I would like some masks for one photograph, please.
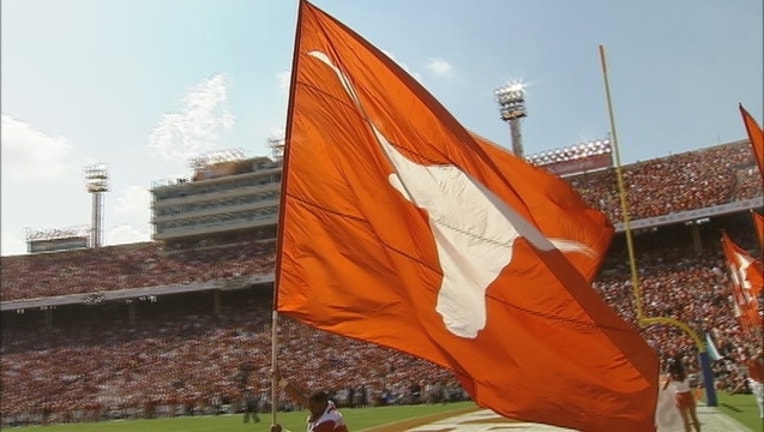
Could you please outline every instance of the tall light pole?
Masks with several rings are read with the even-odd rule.
[[[499,110],[501,119],[509,124],[510,128],[512,145],[512,152],[518,157],[523,158],[523,152],[522,137],[520,127],[520,119],[527,116],[524,97],[524,84],[519,82],[515,82],[495,90],[495,99],[499,106]]]
[[[91,236],[91,247],[98,248],[102,246],[103,217],[102,210],[103,205],[102,194],[109,190],[108,177],[109,177],[108,168],[103,164],[99,164],[85,167],[84,174],[87,192],[92,194],[93,198],[92,213]]]
[[[266,139],[266,144],[271,150],[273,159],[278,160],[282,160],[284,155],[285,145],[285,136],[277,134],[274,134]]]

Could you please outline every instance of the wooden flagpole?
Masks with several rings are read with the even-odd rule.
[[[277,228],[277,246],[273,295],[272,329],[271,334],[272,341],[271,366],[271,419],[273,425],[277,424],[278,397],[278,387],[277,376],[281,374],[278,368],[278,288],[280,277],[284,223],[285,215],[285,201],[287,186],[289,165],[290,145],[292,132],[291,128],[297,78],[301,29],[305,0],[299,0],[294,42],[291,75],[283,156],[281,183],[281,189],[279,199],[279,208]]]
[[[272,339],[271,368],[272,373],[271,380],[271,424],[273,425],[277,424],[278,396],[278,391],[276,375],[277,365],[278,343],[278,313],[274,308],[272,315],[272,328],[271,335]],[[276,293],[276,289],[274,288],[274,294]],[[274,280],[274,286],[275,287],[276,282]]]

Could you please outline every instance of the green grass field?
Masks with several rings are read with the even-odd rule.
[[[102,422],[96,423],[62,424],[46,426],[35,426],[7,429],[14,432],[40,431],[45,432],[214,432],[222,431],[243,432],[266,432],[270,423],[270,414],[263,414],[261,423],[243,424],[243,415],[184,417],[163,419]],[[457,414],[477,407],[472,401],[443,405],[420,405],[349,409],[342,410],[348,424],[353,432],[360,432],[376,426],[387,425],[409,419],[426,417],[450,413]],[[725,393],[718,393],[718,409],[748,427],[754,432],[763,431],[753,395],[729,395]],[[305,430],[306,411],[278,414],[278,422],[293,432],[301,432]]]
[[[44,426],[32,426],[7,429],[13,431],[76,432],[217,432],[221,431],[242,432],[259,432],[268,431],[270,423],[270,414],[261,414],[262,422],[244,424],[242,415],[184,417],[146,420],[117,421],[93,423],[63,424]],[[342,409],[343,414],[352,431],[357,432],[370,428],[409,419],[449,412],[459,413],[477,406],[471,402],[462,402],[449,404],[378,407],[374,408]],[[306,411],[278,414],[278,422],[293,432],[301,432],[305,430]]]
[[[718,409],[722,412],[735,419],[755,432],[764,431],[764,425],[759,417],[758,409],[753,395],[748,394],[730,395],[726,393],[719,392],[717,395],[718,401]]]

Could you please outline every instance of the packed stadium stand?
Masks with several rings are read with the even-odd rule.
[[[158,241],[93,249],[3,257],[0,295],[2,310],[1,380],[3,395],[0,404],[2,427],[21,424],[238,412],[246,396],[255,394],[261,409],[269,409],[270,325],[276,232],[272,228],[217,234],[182,243]],[[730,279],[719,244],[720,230],[725,229],[739,245],[759,257],[748,210],[726,205],[749,202],[761,212],[764,188],[747,140],[624,166],[631,218],[635,221],[712,208],[722,210],[699,219],[647,223],[633,233],[646,316],[670,316],[712,336],[723,358],[714,362],[717,388],[741,392],[746,371],[740,365],[757,345],[743,338],[732,309]],[[318,331],[284,318],[279,331],[280,367],[291,380],[307,388],[329,387],[341,405],[369,405],[460,400],[467,396],[449,371],[406,354]],[[626,320],[637,326],[628,257],[623,234],[617,235],[593,288]],[[566,177],[591,206],[602,210],[616,223],[622,219],[614,171],[609,169]],[[661,358],[679,353],[695,369],[697,355],[690,337],[674,327],[659,325],[639,329]],[[285,397],[280,399],[281,409],[294,409]]]

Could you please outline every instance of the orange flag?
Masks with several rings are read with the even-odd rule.
[[[754,224],[755,230],[757,234],[759,249],[762,258],[764,258],[764,216],[752,210],[751,212]]]
[[[340,22],[302,0],[298,19],[288,118],[280,216],[276,310],[318,328],[407,352],[453,370],[476,402],[508,417],[591,431],[654,430],[658,372],[657,357],[645,341],[608,306],[590,284],[609,245],[613,230],[603,215],[587,207],[563,181],[529,165],[486,140],[470,134],[424,88],[384,54]]]
[[[722,237],[722,244],[726,260],[728,265],[733,286],[733,297],[736,315],[739,319],[743,330],[747,333],[754,332],[761,328],[762,322],[758,312],[758,299],[762,291],[763,278],[761,262],[754,259],[731,240],[724,231]]]
[[[763,182],[764,180],[764,132],[754,119],[740,103],[739,108],[744,121],[745,127],[750,140]]]

